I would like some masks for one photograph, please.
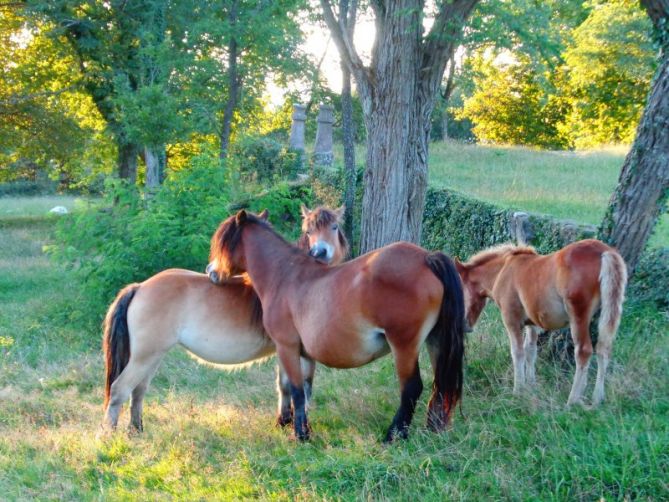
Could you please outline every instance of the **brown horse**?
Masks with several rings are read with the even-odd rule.
[[[510,341],[514,370],[514,393],[518,392],[525,382],[534,385],[537,337],[541,330],[559,329],[569,324],[574,342],[576,369],[568,404],[580,402],[587,382],[587,372],[593,349],[588,326],[597,308],[601,304],[601,315],[599,320],[597,348],[598,372],[592,400],[595,407],[604,399],[604,381],[613,343],[620,321],[627,278],[627,270],[624,260],[614,249],[597,240],[591,239],[569,244],[559,251],[548,255],[540,255],[531,247],[504,245],[481,251],[464,264],[456,261],[456,265],[464,284],[468,323],[473,327],[489,297],[501,308],[502,316]],[[524,344],[520,334],[525,325],[526,331]]]
[[[305,355],[328,366],[339,368],[359,367],[389,352],[393,353],[401,391],[401,404],[386,435],[386,441],[406,436],[423,387],[418,366],[419,348],[427,340],[434,372],[433,391],[429,406],[428,425],[432,430],[442,430],[446,425],[451,411],[461,396],[464,349],[464,301],[461,283],[453,262],[442,253],[429,253],[420,247],[407,243],[392,244],[335,267],[324,266],[281,238],[264,219],[242,210],[222,223],[212,238],[211,258],[220,277],[247,272],[263,306],[263,322],[268,334],[275,342],[279,359],[290,381],[294,413],[295,436],[300,440],[309,439],[309,428],[305,406],[300,354]]]
[[[261,306],[255,293],[244,277],[235,277],[218,286],[211,283],[207,275],[180,269],[171,269],[159,273],[140,284],[131,284],[121,290],[107,312],[103,339],[106,367],[105,405],[106,411],[105,422],[112,428],[116,427],[122,404],[131,396],[131,427],[142,430],[142,402],[150,381],[166,352],[179,343],[197,357],[214,364],[232,367],[268,357],[276,351],[274,345],[263,329]],[[337,226],[343,212],[319,208],[311,212],[303,207],[305,236],[299,241],[301,246],[319,245],[312,252],[324,260],[330,260],[336,264],[346,256],[349,244]],[[279,423],[290,422],[290,390],[287,386],[285,376],[279,375]],[[306,360],[305,371],[310,383],[313,376],[314,362]],[[318,250],[327,246],[328,253],[325,257]]]

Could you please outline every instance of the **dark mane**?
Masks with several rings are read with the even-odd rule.
[[[524,254],[537,254],[536,250],[530,246],[520,246],[509,243],[505,243],[500,245],[485,249],[477,253],[468,260],[465,264],[468,267],[475,267],[483,265],[496,258],[502,256],[510,256]]]

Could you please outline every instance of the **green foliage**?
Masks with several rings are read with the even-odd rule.
[[[151,197],[124,183],[115,181],[109,183],[105,201],[101,208],[96,208],[63,218],[58,230],[58,245],[52,248],[52,253],[60,260],[74,265],[74,270],[83,280],[93,304],[101,311],[119,289],[130,282],[143,280],[163,269],[177,267],[203,271],[207,262],[210,238],[219,223],[229,215],[228,204],[231,196],[224,187],[229,186],[230,173],[213,160],[201,157],[195,160],[191,169],[175,173],[167,179],[160,191]]]
[[[57,184],[50,181],[13,181],[15,182],[4,183],[0,183],[0,197],[5,196],[15,196],[19,195],[24,196],[30,196],[52,194],[56,192]]]
[[[563,92],[571,104],[571,110],[561,127],[563,134],[568,135],[576,148],[585,148],[608,143],[632,143],[644,105],[653,73],[656,53],[651,37],[652,25],[646,14],[634,0],[616,0],[608,2],[596,2],[587,19],[573,31],[573,41],[564,54],[564,59],[568,72],[568,79],[564,83]]]
[[[565,106],[555,94],[551,92],[551,86],[545,77],[542,81],[528,60],[518,60],[505,64],[498,63],[481,55],[472,60],[477,75],[474,79],[476,91],[466,100],[458,118],[470,120],[474,124],[473,131],[479,140],[492,143],[526,145],[548,148],[562,148],[568,144],[567,138],[560,135],[557,126],[565,114]]]
[[[634,301],[652,303],[656,305],[665,312],[669,312],[669,247],[662,248],[648,249],[641,257],[634,273],[628,294]]]
[[[300,153],[287,148],[285,142],[277,139],[272,135],[248,135],[244,134],[236,139],[229,152],[230,161],[235,164],[246,181],[259,182],[263,183],[274,182],[280,179],[293,179],[301,168]]]
[[[292,239],[298,237],[300,224],[300,203],[311,204],[311,192],[309,188],[281,183],[258,195],[246,194],[236,181],[238,175],[233,168],[224,166],[210,157],[202,156],[194,159],[190,168],[171,174],[159,191],[151,196],[119,181],[109,182],[104,204],[62,219],[57,232],[57,245],[51,247],[50,252],[63,263],[71,265],[85,287],[93,315],[102,313],[117,291],[127,283],[144,280],[162,270],[177,267],[203,272],[207,263],[210,239],[220,222],[242,206],[256,212],[266,209],[270,211],[270,220],[280,232]]]

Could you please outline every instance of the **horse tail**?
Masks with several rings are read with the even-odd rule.
[[[430,424],[438,428],[445,426],[452,410],[461,398],[463,382],[464,340],[466,328],[464,296],[460,277],[452,260],[440,251],[426,255],[426,264],[443,284],[444,292],[437,322],[428,336],[428,342],[431,346],[431,350],[436,352],[436,362],[432,396],[430,403],[436,406],[440,404],[444,408],[435,411],[444,419],[431,417],[432,422],[436,418],[438,423]]]
[[[623,259],[619,253],[614,250],[610,250],[604,252],[601,256],[601,264],[599,277],[601,304],[601,311],[598,326],[598,333],[599,333],[597,345],[610,349],[612,343],[620,323],[627,279],[627,268]]]
[[[127,286],[121,290],[109,308],[104,321],[103,342],[103,349],[105,360],[106,377],[104,407],[106,408],[109,402],[112,383],[116,380],[128,363],[130,356],[130,345],[127,315],[129,306],[140,286],[137,282]]]

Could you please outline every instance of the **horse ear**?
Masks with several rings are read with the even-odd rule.
[[[346,208],[344,204],[342,204],[339,208],[335,209],[334,212],[336,216],[338,221],[342,221],[343,218],[345,213]]]
[[[238,225],[243,223],[245,222],[247,218],[247,214],[245,210],[243,209],[239,211],[236,216],[236,222]]]
[[[460,260],[456,257],[453,259],[456,269],[461,276],[466,270],[466,266],[460,262]]]
[[[304,204],[301,204],[301,213],[303,218],[307,218],[311,212]]]
[[[257,216],[261,219],[267,221],[268,219],[269,213],[267,209],[265,209]]]

